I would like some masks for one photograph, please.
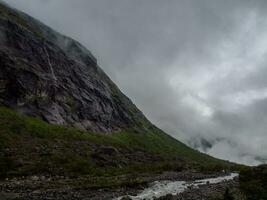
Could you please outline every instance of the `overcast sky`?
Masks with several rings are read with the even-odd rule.
[[[205,150],[211,155],[237,162],[253,165],[258,164],[267,157],[267,11],[267,0],[261,0],[95,0],[5,0],[11,5],[37,18],[58,31],[74,38],[84,44],[97,58],[100,65],[112,79],[134,102],[146,115],[153,122],[168,133],[182,141],[197,147],[202,138],[212,143],[212,147]]]

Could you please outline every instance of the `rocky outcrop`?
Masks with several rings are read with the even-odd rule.
[[[22,113],[32,116],[41,118],[49,123],[75,126],[83,129],[101,132],[111,132],[118,131],[125,128],[143,128],[151,125],[144,116],[136,107],[117,87],[100,68],[97,64],[97,61],[90,51],[77,42],[54,31],[40,22],[32,18],[25,14],[10,8],[5,5],[0,3],[0,100],[2,105],[8,106]]]

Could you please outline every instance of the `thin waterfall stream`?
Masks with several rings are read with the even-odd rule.
[[[44,44],[44,51],[46,55],[50,69],[51,75],[53,79],[53,85],[55,85],[56,87],[57,83],[57,77],[55,75],[53,67],[50,60],[50,57],[46,48],[46,44]]]

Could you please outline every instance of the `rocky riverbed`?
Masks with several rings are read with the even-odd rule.
[[[142,192],[136,195],[131,196],[127,196],[117,198],[117,200],[122,200],[120,199],[126,198],[134,200],[151,199],[151,200],[156,199],[180,199],[179,196],[183,199],[183,194],[191,194],[190,199],[194,199],[198,197],[202,198],[201,194],[208,194],[209,191],[214,193],[219,185],[223,191],[220,190],[219,193],[223,192],[229,184],[234,182],[234,178],[238,177],[238,174],[233,173],[231,174],[225,175],[217,177],[209,178],[202,179],[193,181],[169,181],[171,180],[163,181],[156,181],[150,184],[150,186],[142,191]],[[202,193],[203,189],[205,191]]]
[[[155,198],[158,200],[223,200],[225,199],[226,191],[228,191],[228,196],[234,200],[244,200],[244,198],[239,189],[239,184],[237,179],[233,179],[235,180],[231,180],[214,184],[210,184],[202,185],[198,187],[191,187],[181,193],[176,195],[168,194],[159,198]]]
[[[86,177],[73,179],[66,177],[42,177],[32,176],[34,177],[8,179],[4,181],[0,182],[0,199],[3,200],[62,200],[70,200],[104,200],[115,199],[121,196],[125,197],[128,195],[133,197],[145,190],[152,182],[156,181],[163,182],[167,180],[174,183],[178,181],[180,182],[191,183],[196,180],[205,179],[202,183],[206,182],[206,180],[213,180],[215,177],[222,176],[222,174],[206,174],[186,172],[181,172],[177,173],[173,172],[169,172],[164,174],[153,176],[142,175],[142,184],[128,185],[126,184],[122,186],[101,188],[91,188],[84,185],[84,183],[94,181],[92,177]],[[230,180],[214,184],[206,184],[195,187],[192,185],[179,194],[167,194],[162,195],[157,199],[179,199],[183,200],[190,199],[190,200],[199,199],[198,197],[204,197],[209,193],[222,194],[227,186],[232,188],[239,183],[235,180]],[[109,179],[126,179],[130,177],[109,177]],[[153,199],[153,197],[147,199]]]

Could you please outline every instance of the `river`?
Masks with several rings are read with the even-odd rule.
[[[133,200],[142,200],[144,199],[149,200],[153,200],[154,197],[158,198],[166,195],[169,194],[175,195],[183,192],[188,188],[193,187],[197,187],[201,185],[212,184],[220,183],[220,182],[232,180],[239,175],[236,173],[231,173],[231,174],[224,176],[213,178],[204,179],[193,181],[188,182],[184,181],[156,181],[150,184],[150,186],[142,191],[142,192],[135,196],[127,196],[129,197]],[[123,197],[116,198],[116,200],[120,200],[125,196],[121,196]]]

